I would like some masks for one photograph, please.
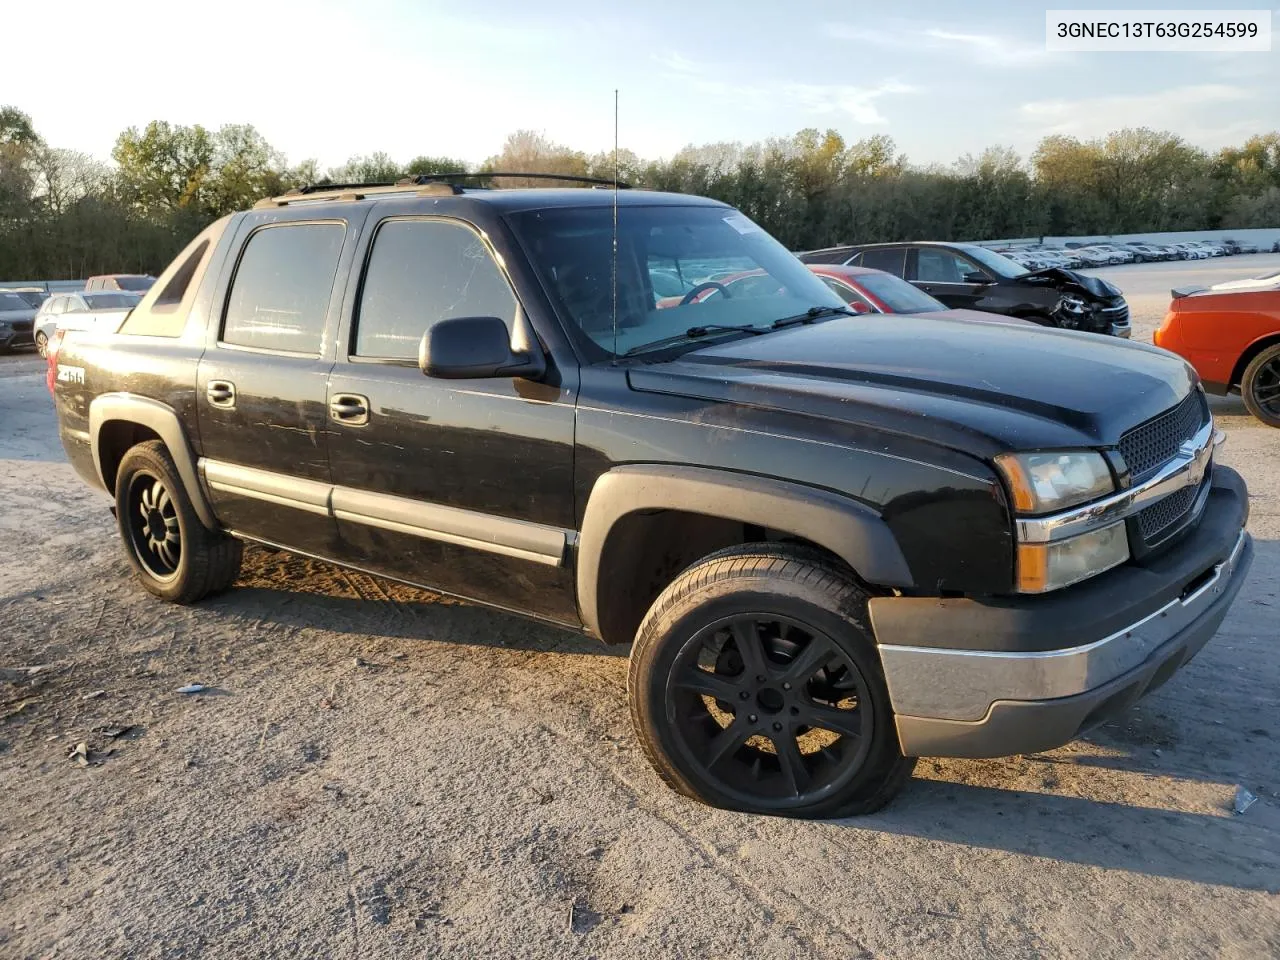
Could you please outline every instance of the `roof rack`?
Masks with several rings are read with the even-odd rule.
[[[399,181],[400,185],[422,185],[435,182],[445,182],[455,179],[521,178],[583,183],[611,188],[616,185],[619,189],[631,189],[629,183],[606,178],[539,172],[481,171],[473,172],[457,171],[451,172],[412,175]]]
[[[463,187],[450,181],[460,179],[521,178],[564,181],[589,184],[595,187],[630,189],[629,183],[594,177],[533,172],[515,172],[497,171],[477,172],[458,171],[452,172],[410,175],[395,182],[388,181],[309,184],[293,188],[279,196],[260,200],[254,208],[271,208],[307,200],[362,200],[368,192],[386,193],[401,192],[417,188],[416,193],[424,196],[457,195],[463,193]]]

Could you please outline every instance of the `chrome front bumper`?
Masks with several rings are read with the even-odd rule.
[[[1161,685],[1196,654],[1218,630],[1245,578],[1253,553],[1251,539],[1243,531],[1229,557],[1187,588],[1189,592],[1141,620],[1098,641],[1068,649],[1024,654],[881,646],[901,749],[907,756],[992,757],[1031,753],[1055,748],[1076,738],[1084,731],[1120,713]]]

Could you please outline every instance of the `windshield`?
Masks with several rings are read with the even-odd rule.
[[[586,349],[600,359],[643,351],[691,329],[731,325],[767,329],[773,322],[798,316],[815,307],[841,310],[845,303],[781,245],[741,213],[728,208],[704,206],[625,206],[618,208],[616,281],[617,325],[616,345],[613,324],[613,209],[607,206],[545,209],[512,215],[511,220],[545,285],[586,340]]]
[[[32,308],[30,304],[16,293],[0,293],[0,312],[15,311],[30,311]]]
[[[889,274],[868,273],[859,275],[852,280],[871,295],[882,302],[891,313],[911,314],[941,311],[947,309],[945,305],[907,281]]]
[[[963,251],[986,268],[998,275],[1007,278],[1013,278],[1025,275],[1030,271],[1009,258],[983,247],[973,246],[964,246]]]
[[[133,294],[117,292],[110,293],[89,293],[82,295],[90,310],[100,310],[129,309],[138,303],[140,298]]]

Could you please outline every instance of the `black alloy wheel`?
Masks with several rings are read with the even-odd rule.
[[[176,505],[163,480],[147,472],[140,471],[131,478],[127,496],[127,527],[136,557],[151,576],[160,581],[170,580],[177,574],[182,558],[182,540]]]
[[[1280,343],[1263,350],[1248,365],[1241,379],[1241,391],[1246,407],[1261,422],[1274,427],[1280,427]]]
[[[839,791],[863,766],[875,731],[867,682],[850,657],[821,630],[793,619],[767,614],[733,616],[707,626],[691,637],[677,656],[666,685],[667,714],[674,719],[677,742],[705,779],[725,795],[752,807],[804,807]]]

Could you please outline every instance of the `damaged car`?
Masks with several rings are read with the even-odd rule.
[[[1012,316],[1049,326],[1129,338],[1131,333],[1128,305],[1118,287],[1102,279],[1059,267],[1030,270],[985,247],[972,244],[935,242],[910,242],[833,247],[799,254],[801,261],[811,264],[842,264],[880,269],[906,279],[950,308],[978,310]]]

